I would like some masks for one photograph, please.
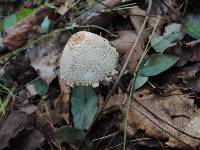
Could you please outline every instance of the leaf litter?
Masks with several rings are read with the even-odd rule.
[[[61,149],[110,149],[115,148],[122,149],[123,144],[130,149],[140,149],[141,145],[148,149],[154,147],[158,149],[166,148],[170,149],[197,148],[200,144],[199,126],[200,122],[199,113],[199,81],[199,46],[198,42],[190,47],[189,43],[199,39],[199,12],[193,12],[192,7],[197,7],[193,0],[187,4],[183,2],[155,0],[143,1],[117,1],[105,0],[101,2],[97,1],[58,1],[54,0],[45,4],[33,2],[29,3],[21,3],[19,10],[10,5],[13,10],[1,20],[3,36],[0,48],[2,57],[7,59],[1,59],[0,83],[13,91],[14,95],[5,109],[5,114],[0,115],[4,119],[0,119],[0,140],[0,149],[7,148],[11,149],[17,146],[21,149],[49,149],[53,147]],[[110,43],[116,48],[119,54],[119,60],[116,68],[119,73],[128,59],[130,59],[127,66],[109,99],[106,98],[111,90],[115,80],[118,78],[118,74],[111,75],[96,88],[87,87],[71,88],[60,77],[59,63],[63,48],[71,35],[79,30],[84,30],[95,33],[109,39]],[[1,106],[5,103],[9,94],[0,87]],[[147,15],[147,6],[151,6],[147,22],[140,35],[140,31]],[[184,6],[187,10],[183,23],[180,18]],[[131,99],[128,113],[126,117],[126,105],[131,94]],[[124,131],[127,131],[127,142],[123,140]],[[133,54],[129,56],[135,42],[137,42]],[[134,83],[134,92],[129,94],[132,83]],[[124,122],[127,116],[128,127]],[[138,141],[144,137],[149,139],[145,140]],[[15,5],[15,1],[9,3]],[[148,53],[144,53],[145,48]],[[141,61],[140,66],[137,65]],[[112,33],[107,33],[106,30]]]

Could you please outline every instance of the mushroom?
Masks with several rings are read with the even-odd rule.
[[[64,48],[62,55],[60,64],[60,68],[61,78],[67,81],[67,84],[72,87],[81,85],[82,86],[88,86],[92,85],[93,87],[98,86],[98,83],[103,80],[109,75],[110,75],[114,72],[116,72],[115,69],[116,65],[118,61],[118,53],[117,53],[115,48],[111,46],[108,40],[96,34],[89,32],[83,31],[79,31],[71,36],[71,37]]]

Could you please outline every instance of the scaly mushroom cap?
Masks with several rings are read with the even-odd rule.
[[[114,70],[118,60],[118,53],[117,53],[115,48],[110,45],[108,40],[96,34],[89,32],[84,31],[80,31],[72,35],[65,47],[61,58],[60,66],[61,78],[62,78],[67,81],[68,85],[72,86],[76,85],[80,85],[84,86],[93,85],[104,79],[107,75],[111,74]]]

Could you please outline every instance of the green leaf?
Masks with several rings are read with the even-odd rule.
[[[155,33],[153,34],[151,40],[150,38],[151,42],[151,46],[155,49],[156,52],[160,52],[163,53],[165,49],[167,49],[172,43],[173,42],[176,40],[181,40],[184,36],[184,32],[183,34],[181,27],[182,29],[182,25],[181,24],[173,23],[171,24],[166,27],[165,28],[165,34],[164,32],[163,36],[160,36]]]
[[[43,21],[41,25],[42,30],[47,33],[49,31],[50,23],[51,22],[48,18],[48,16],[46,16]]]
[[[179,59],[175,56],[167,55],[158,54],[154,54],[152,55],[146,60],[142,66],[141,65],[139,72],[140,70],[141,75],[146,76],[154,76],[159,74],[165,71],[174,65],[178,60]]]
[[[184,19],[185,21],[185,32],[194,38],[199,39],[200,37],[200,16],[189,15]]]
[[[16,17],[16,13],[15,13],[11,15],[6,17],[3,22],[3,30],[6,30],[10,28],[14,25],[15,25],[17,21]]]
[[[59,138],[58,139],[64,142],[75,143],[82,142],[84,140],[86,136],[86,132],[83,130],[78,129],[70,127],[64,126],[63,126],[60,128],[55,132],[54,133],[55,138]]]
[[[148,80],[149,77],[143,76],[139,73],[138,73],[135,79],[134,88],[134,90],[136,90],[143,86]]]
[[[98,107],[98,97],[95,92],[94,89],[90,86],[87,87],[79,86],[74,88],[72,92],[71,103],[71,110],[73,117],[73,119],[74,127],[80,129],[89,129],[89,128],[91,125],[97,111]]]
[[[34,12],[37,8],[32,9],[30,8],[23,8],[18,12],[17,12],[16,16],[17,22],[21,20],[25,17]]]

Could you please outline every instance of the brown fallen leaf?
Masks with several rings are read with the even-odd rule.
[[[115,40],[111,41],[112,45],[116,48],[122,58],[122,63],[124,63],[125,62],[134,43],[137,37],[137,36],[136,32],[132,31],[118,31],[117,33],[119,36],[119,38]],[[141,43],[139,42],[136,47],[135,51],[133,51],[133,53],[129,62],[128,66],[131,71],[135,71],[134,70],[143,53],[143,51]]]
[[[61,115],[63,119],[68,123],[66,124],[70,124],[71,120],[70,122],[70,88],[65,81],[61,80],[63,81],[59,80],[60,87],[61,89],[61,93],[58,99],[56,106],[56,112]]]
[[[38,130],[34,129],[31,129],[29,130],[24,133],[20,135],[15,139],[13,140],[11,145],[9,149],[22,150],[34,150],[40,147],[40,146],[44,141],[45,140],[43,136]]]
[[[137,33],[137,35],[140,31],[140,29],[143,23],[144,19],[147,14],[146,15],[146,11],[143,10],[138,7],[130,9],[129,13],[133,15],[130,15],[130,17],[131,21]],[[149,33],[150,29],[149,31],[144,30],[142,33],[140,38],[140,42],[138,42],[142,45],[141,46],[143,49],[144,50],[146,42],[147,42],[148,38],[149,34],[150,36],[150,31]]]
[[[155,17],[153,16],[150,17],[148,21],[148,28],[153,28],[155,25],[157,21],[157,16],[161,16],[161,18],[159,22],[158,26],[156,30],[156,32],[159,36],[161,33],[161,31],[166,23],[172,22],[172,20],[176,20],[177,18],[177,16],[175,15],[180,15],[180,13],[179,9],[175,9],[179,7],[176,1],[172,0],[165,1],[157,0],[156,0],[152,2],[152,8],[150,12],[151,15],[156,15]],[[174,15],[174,11],[178,12]]]
[[[60,56],[60,52],[64,45],[68,39],[69,35],[65,33],[60,33],[53,35],[51,38],[36,45],[30,48],[26,51],[26,55],[27,55],[31,62],[31,64],[38,73],[41,78],[46,81],[47,84],[49,85],[52,81],[58,74],[59,62]]]
[[[83,14],[79,14],[80,16],[79,20],[76,21],[77,24],[84,25],[90,25],[88,24],[97,25],[103,27],[107,27],[111,24],[116,20],[116,13],[109,12],[105,11],[109,7],[111,8],[121,3],[121,0],[104,0],[100,2],[102,3],[97,3],[96,1],[94,7],[92,4],[92,9]]]
[[[31,31],[34,25],[39,24],[50,11],[51,9],[46,6],[41,6],[37,11],[32,14],[31,14],[24,18],[13,27],[6,32],[6,36],[3,38],[3,42],[10,50],[14,50],[20,47],[24,44],[25,44],[28,39],[28,35],[30,31]]]
[[[9,143],[11,139],[15,138],[18,134],[24,130],[25,130],[32,127],[32,125],[30,119],[27,114],[16,110],[13,110],[9,115],[5,122],[0,130],[0,149],[3,149],[9,146],[11,144]]]
[[[173,75],[174,76],[178,77],[177,78],[182,80],[184,84],[184,87],[190,89],[194,90],[192,91],[200,92],[200,76],[199,72],[200,68],[200,63],[198,62],[194,63],[193,65],[187,66],[182,67],[176,71]]]
[[[131,102],[129,111],[128,122],[129,126],[128,127],[128,133],[132,135],[136,133],[136,131],[140,129],[145,131],[146,134],[155,138],[162,139],[169,139],[166,144],[172,147],[184,148],[188,145],[194,148],[200,145],[200,140],[192,138],[196,137],[200,138],[199,128],[200,120],[199,111],[196,107],[193,100],[188,97],[178,90],[173,91],[170,96],[164,97],[151,92],[150,90],[144,88],[138,91],[133,94],[134,101]],[[108,103],[108,107],[113,106],[113,103],[118,103],[119,108],[124,112],[126,112],[122,106],[124,99],[125,95],[121,94],[118,98],[111,98],[111,101],[114,101]],[[186,131],[186,134],[182,133]]]

